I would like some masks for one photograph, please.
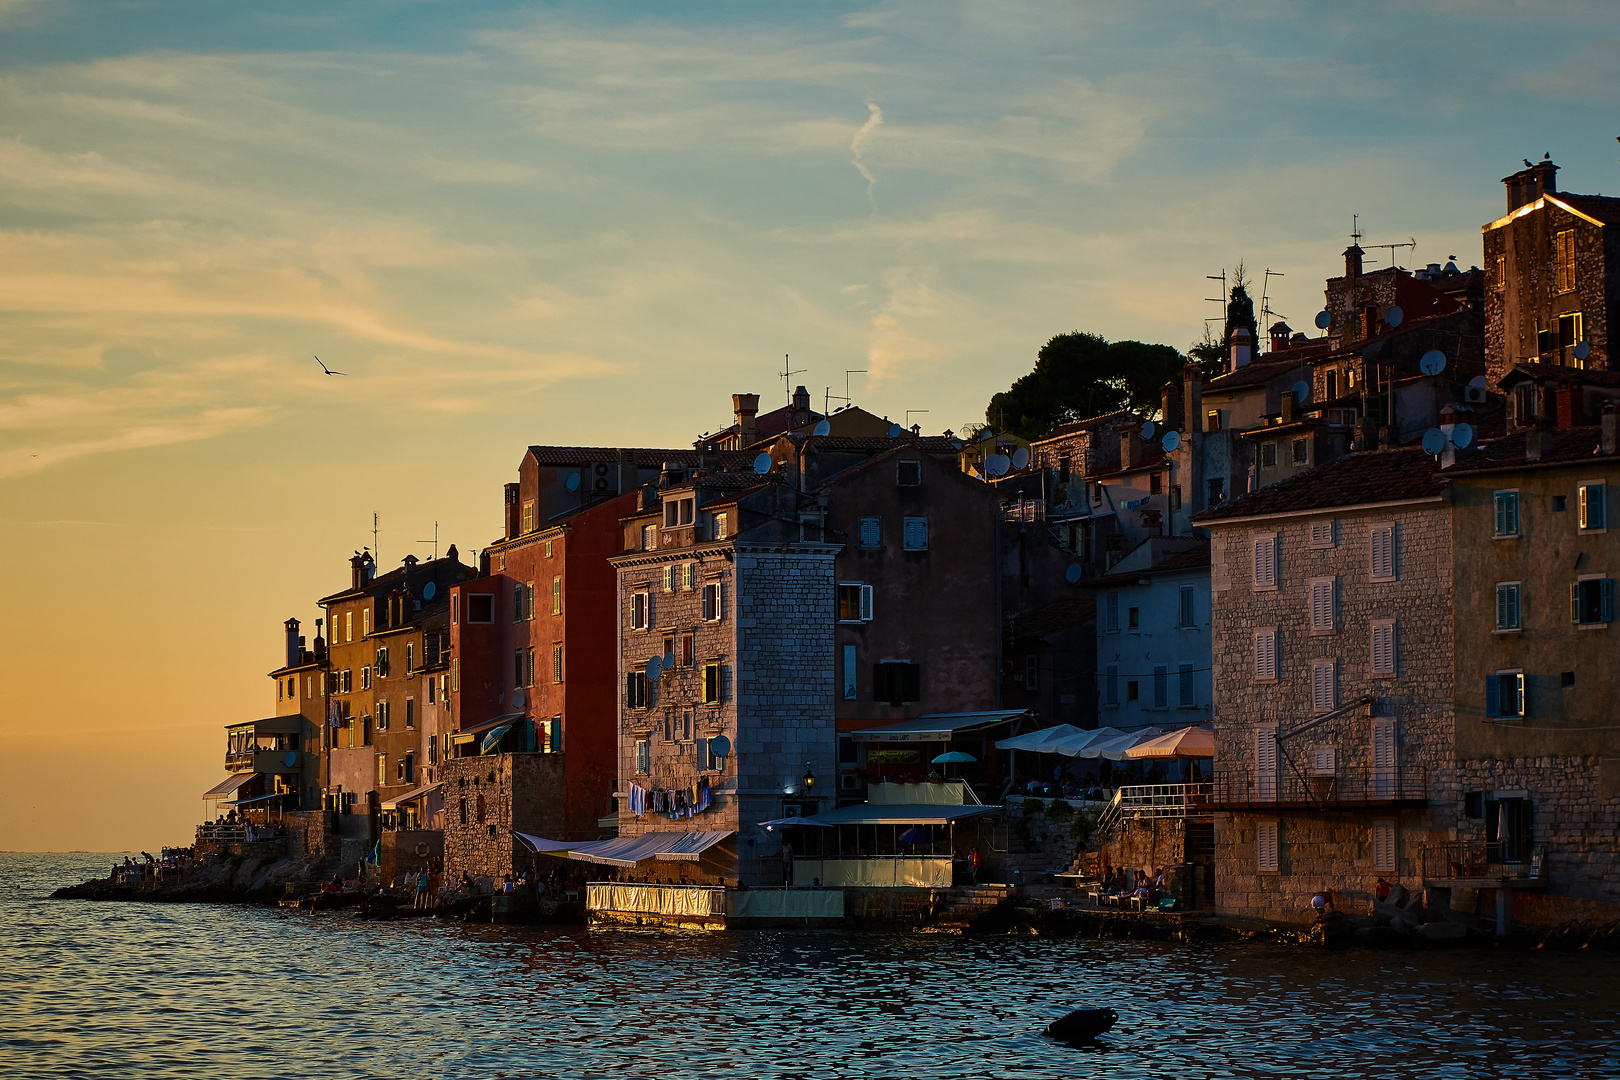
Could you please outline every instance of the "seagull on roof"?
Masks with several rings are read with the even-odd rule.
[[[317,362],[322,368],[324,373],[329,376],[334,375],[344,376],[347,374],[340,371],[336,371],[328,368],[322,361],[320,361],[318,356],[314,356]]]
[[[1528,168],[1533,168],[1534,166],[1530,160],[1526,158],[1527,159],[1522,159],[1524,164]]]

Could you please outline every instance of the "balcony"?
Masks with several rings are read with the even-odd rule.
[[[225,767],[228,772],[242,772],[253,771],[254,751],[243,751],[241,752],[228,752],[225,756]]]
[[[1542,873],[1544,854],[1538,845],[1527,856],[1522,849],[1528,845],[1481,841],[1463,841],[1425,845],[1422,855],[1424,881],[1439,887],[1531,889],[1546,887],[1546,881]]]
[[[1423,767],[1341,769],[1334,775],[1314,775],[1285,771],[1275,776],[1259,775],[1250,770],[1218,770],[1211,786],[1208,809],[1224,811],[1243,810],[1329,810],[1372,808],[1422,807],[1428,804],[1427,771]]]
[[[1208,817],[1212,812],[1210,805],[1213,787],[1211,783],[1143,785],[1120,787],[1117,801],[1119,814],[1124,817],[1165,818]]]
[[[257,772],[271,774],[300,772],[303,766],[304,755],[298,751],[286,750],[257,750],[252,753],[252,769]]]

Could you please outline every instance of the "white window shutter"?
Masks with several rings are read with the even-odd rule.
[[[1278,822],[1261,822],[1256,825],[1256,869],[1260,872],[1276,872],[1280,869],[1279,852]]]
[[[1312,704],[1315,712],[1320,713],[1331,711],[1334,707],[1334,661],[1318,661],[1313,665],[1312,680]]]
[[[1275,801],[1277,794],[1277,756],[1276,727],[1271,725],[1262,725],[1256,728],[1255,749],[1255,796],[1258,800]]]
[[[1373,720],[1372,731],[1372,794],[1375,799],[1392,799],[1395,794],[1397,755],[1394,719],[1381,718]]]
[[[1276,583],[1276,538],[1272,536],[1256,538],[1254,545],[1254,586],[1265,588],[1274,587]]]
[[[1396,869],[1396,846],[1395,823],[1391,821],[1378,821],[1373,823],[1372,838],[1373,869],[1377,871],[1392,872]]]
[[[871,621],[873,617],[873,585],[861,585],[859,597],[860,611],[860,617],[862,621]]]
[[[1318,579],[1311,582],[1311,607],[1310,612],[1313,631],[1332,631],[1334,624],[1333,598],[1334,584],[1333,579]]]
[[[1257,630],[1255,634],[1255,679],[1267,681],[1276,680],[1276,630]]]
[[[1395,626],[1394,621],[1382,621],[1371,624],[1371,665],[1374,672],[1380,674],[1395,674],[1394,642]]]

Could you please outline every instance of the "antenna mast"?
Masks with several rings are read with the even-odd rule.
[[[1206,298],[1208,301],[1222,304],[1222,315],[1217,318],[1225,324],[1227,315],[1228,293],[1226,286],[1227,275],[1224,267],[1220,275],[1205,275],[1208,280],[1221,282],[1221,291],[1222,295],[1218,298]],[[1204,322],[1216,321],[1216,318],[1206,318]]]
[[[431,541],[427,540],[420,540],[416,542],[419,544],[432,544],[434,549],[433,560],[438,559],[438,540],[439,524],[436,520],[434,523],[434,537]]]
[[[373,517],[373,541],[372,550],[375,563],[380,569],[380,549],[378,545],[377,539],[379,531],[379,514],[374,510]]]
[[[791,376],[805,372],[809,369],[804,369],[790,370],[789,359],[788,354],[784,354],[784,371],[780,374],[784,379],[784,393],[790,396],[792,395]]]
[[[1270,320],[1274,316],[1285,321],[1286,317],[1272,310],[1269,306],[1269,277],[1274,276],[1286,276],[1281,272],[1274,271],[1268,268],[1264,270],[1261,310],[1261,320],[1268,333],[1269,342]]]

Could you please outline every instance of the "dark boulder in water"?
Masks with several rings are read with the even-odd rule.
[[[1118,1013],[1112,1009],[1095,1008],[1075,1010],[1049,1024],[1044,1032],[1049,1038],[1067,1043],[1087,1042],[1111,1028],[1119,1019]]]

